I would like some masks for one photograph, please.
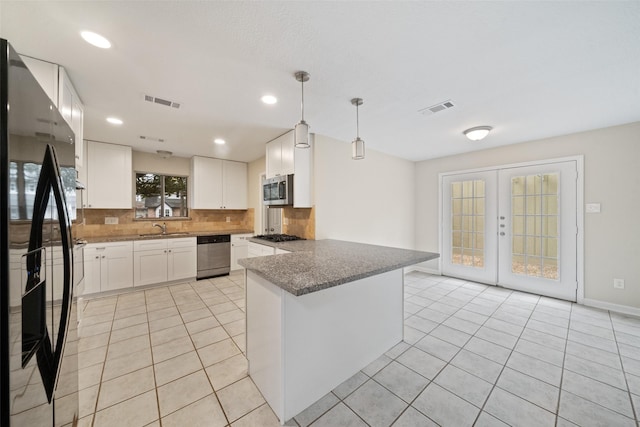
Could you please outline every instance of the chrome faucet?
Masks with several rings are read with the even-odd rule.
[[[156,226],[161,228],[162,232],[161,234],[166,235],[167,233],[167,227],[166,222],[161,224],[155,223],[153,223],[153,227],[157,227]]]

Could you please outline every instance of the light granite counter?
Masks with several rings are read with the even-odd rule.
[[[440,255],[433,253],[335,240],[304,240],[273,243],[258,239],[249,239],[253,242],[286,250],[292,252],[287,254],[241,259],[239,264],[274,284],[296,296],[307,294],[415,264],[436,258]]]

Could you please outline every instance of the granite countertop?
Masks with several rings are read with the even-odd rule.
[[[88,243],[94,243],[117,242],[121,241],[144,240],[178,238],[228,234],[232,235],[237,234],[254,234],[253,230],[214,231],[175,232],[177,233],[170,232],[163,236],[158,229],[158,233],[141,234],[113,236],[107,236],[89,237],[82,239]]]
[[[274,284],[296,296],[307,294],[415,264],[439,257],[437,253],[410,250],[335,240],[304,240],[274,243],[251,238],[250,241],[275,247],[292,252],[286,254],[240,259],[239,264]]]

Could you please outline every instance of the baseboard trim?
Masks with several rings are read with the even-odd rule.
[[[593,307],[619,313],[624,314],[640,317],[640,308],[623,305],[592,299],[584,298],[583,301],[583,305]]]
[[[439,270],[420,266],[413,265],[411,266],[405,267],[404,272],[406,273],[414,271],[424,272],[425,273],[437,275],[441,275],[441,273]]]

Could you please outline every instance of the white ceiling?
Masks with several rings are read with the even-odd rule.
[[[355,108],[349,102],[354,96],[365,99],[360,111],[360,135],[370,148],[414,161],[631,122],[640,121],[640,1],[573,2],[380,2],[354,1],[244,2],[190,1],[136,2],[88,1],[17,2],[0,0],[0,36],[9,40],[18,52],[65,66],[85,106],[85,139],[130,145],[141,151],[169,150],[180,156],[205,155],[249,162],[264,155],[264,143],[292,127],[300,118],[300,85],[292,75],[297,70],[309,71],[311,79],[305,86],[305,117],[312,131],[348,142],[355,138]],[[78,35],[87,28],[109,38],[114,46],[106,51],[87,45]],[[464,128],[489,124],[495,129],[482,143],[472,143],[462,136]],[[428,117],[417,111],[450,98],[456,107]],[[143,102],[143,93],[182,103],[179,110]],[[280,98],[276,106],[263,105],[259,98],[267,92]],[[118,116],[126,122],[118,128],[106,123],[106,116]],[[139,140],[139,134],[166,139],[164,143]],[[222,137],[229,142],[223,147],[212,144],[213,138]]]

